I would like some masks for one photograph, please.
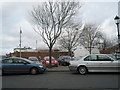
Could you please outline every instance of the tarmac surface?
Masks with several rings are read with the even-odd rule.
[[[47,71],[50,72],[48,71],[53,72],[65,72],[70,71],[68,66],[60,66],[56,67],[48,68],[45,70]]]

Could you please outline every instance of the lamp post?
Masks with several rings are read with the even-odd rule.
[[[119,25],[120,21],[119,23],[120,19],[120,17],[116,16],[114,19],[116,23],[118,32],[118,42],[119,52],[120,54],[120,36]]]

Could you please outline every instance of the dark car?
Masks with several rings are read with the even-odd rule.
[[[109,54],[107,55],[117,60],[120,60],[120,54]]]
[[[1,67],[2,71],[2,74],[11,73],[29,73],[35,75],[33,74],[43,73],[46,69],[47,68],[42,65],[44,64],[36,64],[29,60],[24,58],[12,57],[8,58],[5,58],[1,60],[2,68]]]
[[[69,66],[70,63],[69,62],[74,60],[74,58],[70,56],[59,56],[58,60],[59,64],[60,65],[65,66]]]

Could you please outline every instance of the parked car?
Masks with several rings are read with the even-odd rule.
[[[6,56],[2,55],[1,57],[0,55],[0,59],[8,58],[10,57]]]
[[[115,59],[120,60],[120,54],[108,54],[109,56]]]
[[[93,55],[88,55],[82,58],[77,61],[70,61],[70,63],[69,67],[70,71],[77,71],[81,74],[86,74],[88,72],[120,72],[120,60],[117,60],[105,54],[91,54]]]
[[[60,65],[64,66],[68,66],[70,63],[69,62],[75,59],[70,56],[59,56],[58,60],[59,64]]]
[[[28,59],[32,61],[33,63],[40,64],[40,62],[37,57],[29,57]]]
[[[49,62],[49,56],[44,57],[44,60],[42,60],[42,63],[46,66],[48,67],[50,63]],[[58,61],[54,59],[56,58],[52,57],[51,58],[51,65],[54,67],[58,67]]]
[[[29,60],[24,58],[12,57],[8,58],[6,58],[1,60],[2,68],[1,67],[2,71],[3,74],[10,73],[29,73],[34,75],[39,73],[43,73],[46,69],[46,67],[45,67],[41,64],[36,64]]]

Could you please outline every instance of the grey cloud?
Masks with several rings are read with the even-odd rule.
[[[3,18],[2,27],[2,36],[5,36],[2,38],[3,48],[3,52],[6,53],[12,51],[12,49],[18,46],[19,44],[19,34],[20,26],[23,32],[22,35],[22,46],[29,46],[33,48],[37,47],[35,43],[37,39],[38,41],[38,46],[39,48],[43,47],[45,48],[47,47],[43,42],[40,36],[36,34],[34,30],[33,31],[32,26],[28,21],[29,19],[28,14],[34,4],[38,4],[39,3],[23,2],[19,2],[15,3],[16,2],[12,3],[4,3],[2,7],[2,20]],[[104,21],[105,22],[109,17],[110,21],[108,22],[114,22],[110,19],[112,19],[115,17],[113,16],[117,14],[117,3],[110,2],[106,3],[97,3],[91,2],[93,3],[85,3],[81,9],[80,10],[80,16],[79,14],[77,15],[81,18],[78,18],[78,20],[82,20],[81,19],[82,16],[83,17],[83,21],[94,23],[103,24],[105,25]],[[111,23],[109,23],[103,28],[105,29],[109,28],[114,29],[115,24]]]
[[[85,4],[82,9],[83,10],[79,12],[83,12],[83,20],[85,20],[87,22],[92,23],[90,22],[95,23],[96,23],[100,24],[104,22],[104,20],[112,16],[115,16],[117,13],[117,2],[98,2],[100,3],[96,2],[94,2],[90,3],[92,2],[89,2],[85,3]]]

